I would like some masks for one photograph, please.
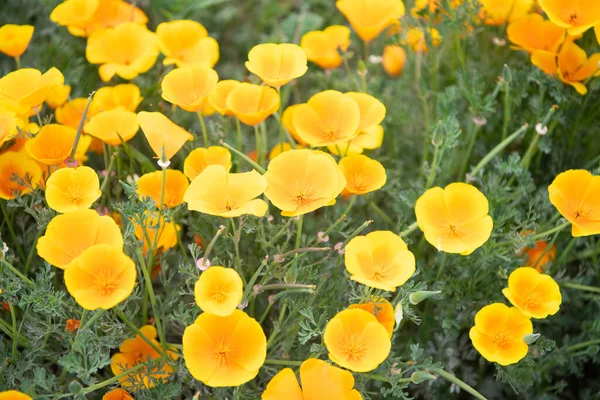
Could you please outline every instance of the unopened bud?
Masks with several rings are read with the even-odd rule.
[[[366,76],[368,74],[368,70],[363,60],[359,60],[358,65],[358,74],[362,76]]]
[[[394,331],[397,331],[403,318],[403,307],[401,302],[399,302],[395,307],[394,311],[395,327]]]
[[[528,334],[523,337],[524,342],[528,345],[530,345],[536,342],[541,335],[538,333],[534,334]]]
[[[442,292],[440,291],[420,291],[412,293],[409,296],[409,300],[411,304],[416,305],[420,303],[422,301],[430,297],[438,294]]]
[[[436,377],[429,373],[425,371],[419,371],[412,373],[410,378],[413,384],[419,384],[426,381],[438,379]]]

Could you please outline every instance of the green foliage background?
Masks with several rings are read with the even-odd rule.
[[[504,128],[510,134],[526,123],[530,127],[472,178],[489,200],[495,229],[489,241],[470,256],[444,255],[424,241],[418,229],[405,239],[417,258],[418,273],[397,294],[404,307],[404,319],[393,339],[393,355],[371,375],[355,374],[356,384],[364,398],[470,398],[466,392],[437,373],[443,368],[491,399],[517,398],[548,399],[598,399],[600,391],[598,346],[585,343],[600,339],[600,295],[563,287],[563,304],[558,315],[534,323],[534,331],[542,335],[521,363],[504,368],[481,359],[467,337],[476,311],[493,302],[506,302],[501,292],[511,271],[522,265],[521,248],[534,242],[519,235],[522,230],[546,231],[562,223],[548,199],[547,187],[557,174],[570,168],[585,168],[600,174],[600,80],[589,82],[590,93],[584,97],[530,65],[527,55],[493,43],[495,38],[505,38],[503,27],[476,26],[470,34],[464,24],[475,15],[476,5],[466,4],[437,26],[444,40],[420,59],[410,50],[404,74],[397,80],[388,79],[379,63],[367,63],[366,88],[387,106],[384,146],[368,155],[384,163],[389,181],[381,191],[358,198],[351,212],[329,233],[331,245],[348,240],[358,230],[389,229],[399,234],[415,221],[414,202],[424,191],[429,177],[439,187],[466,178],[460,173],[465,161],[468,172],[501,141]],[[15,305],[20,337],[16,354],[12,352],[11,313],[0,310],[0,389],[17,388],[42,398],[83,397],[86,388],[110,378],[110,357],[123,339],[134,336],[113,311],[73,335],[63,329],[67,318],[80,318],[81,310],[64,289],[60,270],[44,264],[33,251],[35,241],[54,214],[44,208],[43,192],[5,203],[9,216],[0,222],[0,234],[11,250],[6,257],[22,271],[28,263],[33,289],[3,268],[0,277],[1,299]],[[291,282],[317,285],[317,293],[283,293],[270,307],[267,293],[257,294],[246,311],[259,320],[265,314],[263,326],[270,340],[268,359],[304,360],[312,354],[327,358],[321,337],[325,322],[339,310],[369,294],[364,287],[347,280],[342,257],[334,251],[304,254],[295,262],[275,263],[274,256],[294,249],[295,223],[279,216],[272,207],[273,221],[245,218],[239,236],[229,229],[217,242],[210,256],[212,263],[239,267],[248,281],[268,254],[267,275],[262,283]],[[251,79],[243,65],[249,50],[256,44],[267,42],[296,42],[304,32],[346,22],[331,0],[142,0],[137,3],[150,17],[149,29],[166,20],[193,19],[203,23],[220,44],[221,58],[216,67],[221,79]],[[1,0],[0,23],[35,24],[34,40],[22,59],[23,66],[45,70],[52,66],[59,68],[73,88],[72,97],[84,97],[101,85],[96,68],[85,60],[85,42],[47,19],[57,0]],[[193,302],[193,284],[199,275],[189,253],[173,248],[162,260],[162,271],[154,283],[169,343],[179,343],[184,329],[200,312]],[[546,238],[554,241],[559,251],[550,271],[557,281],[600,287],[600,242],[596,236],[574,239],[566,231]],[[136,399],[204,398],[209,399],[256,399],[281,365],[265,364],[256,380],[236,389],[209,389],[191,378],[182,361],[171,383],[136,392]],[[312,64],[307,75],[283,90],[284,104],[304,102],[314,93],[328,88],[344,91],[360,89],[358,61],[363,52],[361,41],[353,33],[349,74],[342,68],[326,74]],[[120,151],[117,178],[112,180],[106,203],[127,218],[153,205],[141,202],[117,180],[156,169],[147,144],[140,133],[130,144],[139,150],[133,163]],[[160,79],[167,72],[159,60],[151,71],[135,79],[145,98],[139,110],[162,111],[194,133],[201,129],[194,115],[173,109],[160,98]],[[189,212],[182,206],[175,214],[186,246],[197,233],[207,244],[225,220]],[[308,246],[340,217],[348,203],[340,200],[336,206],[322,209],[304,218],[302,245]],[[216,116],[208,124],[212,145],[222,139],[233,142],[235,129],[230,120]],[[140,306],[145,287],[142,281],[132,296],[118,308],[141,326],[143,322]],[[413,307],[408,301],[408,293],[425,289],[443,292]],[[417,370],[427,370],[438,378],[416,385],[401,381]],[[559,107],[548,123],[548,133],[537,140],[534,126],[542,121],[554,104]],[[380,54],[384,45],[400,41],[401,36],[379,38],[370,47],[371,54]],[[127,252],[132,255],[138,246],[129,223],[125,230]],[[588,32],[581,43],[589,54],[599,50],[592,33]],[[179,169],[188,150],[202,145],[198,139],[181,151],[173,166]],[[278,142],[276,119],[267,122],[271,146]],[[14,69],[14,60],[1,56],[0,65],[2,76]],[[105,167],[101,157],[91,157],[90,164],[99,170]],[[471,157],[465,160],[468,142],[477,133]],[[423,21],[407,16],[402,25],[423,25]],[[472,119],[485,117],[488,123],[478,131]],[[253,148],[251,131],[245,131],[245,149]],[[106,387],[87,395],[89,399],[100,398]],[[433,152],[437,151],[440,163],[432,169]],[[240,265],[236,265],[235,246],[240,250]],[[529,148],[533,152],[530,161],[523,158]],[[12,239],[9,226],[13,227],[17,240]]]

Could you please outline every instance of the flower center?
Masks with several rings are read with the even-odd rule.
[[[231,357],[232,349],[228,345],[225,338],[222,338],[216,347],[214,355],[218,365],[220,367],[226,366],[228,364]]]
[[[363,341],[359,339],[356,335],[352,335],[347,341],[345,350],[345,354],[348,360],[357,361],[361,360],[367,349]]]
[[[525,304],[526,304],[527,308],[531,308],[535,307],[540,303],[541,297],[537,290],[535,290],[529,293],[528,293],[524,300]]]
[[[506,346],[510,343],[510,339],[506,331],[502,330],[497,332],[494,336],[492,340],[495,346],[500,348]]]
[[[218,303],[219,303],[223,302],[226,298],[225,289],[221,286],[216,286],[212,292],[210,298],[214,301]]]
[[[110,295],[117,287],[117,285],[112,277],[105,273],[100,273],[96,279],[96,285],[100,294],[106,296]]]

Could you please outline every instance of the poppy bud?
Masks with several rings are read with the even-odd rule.
[[[398,330],[398,329],[403,318],[403,307],[402,302],[400,302],[395,306],[394,313],[394,317],[396,325],[394,331]]]
[[[531,345],[536,342],[541,335],[538,333],[534,334],[528,334],[523,337],[524,342],[528,345]]]
[[[418,371],[413,373],[412,373],[410,378],[412,382],[412,383],[417,384],[430,380],[434,380],[438,378],[432,375],[425,371]]]
[[[409,296],[409,300],[411,304],[415,305],[428,298],[437,294],[441,293],[441,291],[420,291],[412,293]]]

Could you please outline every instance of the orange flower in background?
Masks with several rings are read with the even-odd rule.
[[[387,27],[397,22],[399,18],[405,14],[405,8],[402,0],[338,0],[335,5],[348,20],[356,32],[364,42],[368,42],[375,38]]]
[[[140,74],[147,72],[154,65],[159,53],[158,46],[155,34],[151,32],[143,25],[128,21],[113,28],[104,29],[94,32],[88,39],[86,50],[86,59],[93,64],[101,64],[99,71],[100,76],[104,82],[110,81],[115,74],[126,80],[132,80]]]
[[[548,187],[550,202],[555,206],[562,216],[572,223],[572,233],[573,237],[587,236],[600,233],[600,176],[594,176],[589,172],[585,170],[568,170],[556,176],[552,184]]]
[[[170,160],[183,146],[185,142],[193,140],[193,136],[188,132],[174,123],[167,117],[163,114],[159,112],[143,112],[137,114],[137,120],[151,148],[159,159],[163,159],[163,149],[167,160]]]
[[[427,28],[427,35],[422,29],[418,28],[410,28],[406,33],[406,38],[404,42],[408,46],[415,52],[420,53],[426,53],[428,50],[428,39],[430,39],[431,44],[435,47],[439,46],[442,39],[441,34],[440,36],[439,31],[434,28]]]
[[[183,335],[183,354],[186,366],[192,376],[206,385],[212,387],[238,386],[251,380],[257,375],[266,358],[266,338],[262,328],[258,322],[239,309],[235,309],[231,315],[224,317],[205,312],[198,317],[193,324],[186,328]]]
[[[324,342],[331,360],[342,367],[355,372],[366,372],[376,369],[388,356],[391,349],[391,341],[387,330],[376,318],[372,313],[361,309],[346,309],[336,314],[327,324],[323,336]]]
[[[197,65],[195,66],[178,68],[171,71],[164,77],[161,83],[162,95],[163,99],[189,112],[197,112],[201,110],[207,102],[208,96],[214,92],[219,78],[217,72],[205,65]]]
[[[139,87],[134,84],[131,83],[127,84],[121,84],[113,86],[107,86],[99,88],[95,93],[88,113],[88,118],[100,112],[115,109],[121,107],[130,112],[135,112],[137,108],[143,99],[140,93]]]
[[[343,172],[347,183],[345,189],[346,193],[362,195],[379,189],[385,185],[386,181],[386,172],[384,167],[377,161],[366,156],[357,154],[345,157],[340,160],[339,165]]]
[[[272,378],[261,397],[262,400],[319,400],[323,399],[338,400],[362,400],[362,395],[354,388],[354,378],[350,372],[333,366],[322,360],[312,358],[303,362],[300,368],[300,380],[302,384],[302,389],[299,385],[293,370],[289,368],[285,368]]]
[[[533,327],[530,319],[518,309],[514,307],[509,307],[500,303],[494,303],[479,310],[475,316],[475,325],[470,330],[469,335],[474,347],[484,358],[490,362],[496,362],[503,366],[517,363],[527,355],[528,347],[524,340],[524,336],[533,333]]]
[[[134,400],[134,399],[128,392],[121,388],[115,388],[106,393],[102,398],[102,400]]]
[[[32,400],[32,397],[18,391],[12,390],[8,390],[10,391],[0,392],[0,400]]]
[[[54,8],[50,15],[50,20],[62,26],[67,26],[72,34],[79,36],[86,36],[85,29],[92,23],[94,14],[99,7],[100,0],[65,0]]]
[[[216,40],[208,36],[208,32],[200,23],[190,20],[178,20],[160,23],[157,27],[156,32],[161,52],[166,56],[162,64],[167,65],[175,64],[179,67],[195,65],[204,65],[211,68],[216,64],[219,59],[219,47]]]
[[[224,317],[232,314],[238,305],[241,303],[243,295],[243,281],[239,274],[233,269],[220,266],[212,266],[201,274],[195,285],[194,292],[196,303],[203,311]]]
[[[44,101],[52,89],[56,86],[64,84],[64,77],[60,71],[53,67],[43,74],[39,70],[31,68],[23,68],[13,72],[9,73],[0,79],[0,103],[10,110],[18,114],[28,113],[32,108],[39,107]]]
[[[164,252],[169,249],[174,247],[177,243],[177,231],[181,228],[172,220],[167,222],[164,216],[159,216],[158,212],[151,212],[146,210],[140,217],[141,223],[136,219],[132,220],[134,227],[134,234],[138,240],[143,241],[143,253],[146,254],[150,247],[150,246],[154,244],[156,235],[158,234],[158,239],[156,239],[156,249]]]
[[[225,167],[217,164],[208,166],[196,177],[192,181],[184,196],[184,200],[188,205],[188,209],[211,215],[220,216],[226,218],[238,217],[245,214],[249,214],[261,217],[266,213],[268,206],[264,200],[255,198],[264,193],[267,186],[267,180],[255,170],[243,173],[229,173]]]
[[[596,53],[588,57],[585,51],[571,41],[567,41],[562,46],[558,56],[552,52],[544,51],[534,51],[531,58],[532,63],[550,75],[557,75],[560,81],[566,84],[573,86],[579,94],[586,95],[588,91],[583,81],[599,73],[600,53]]]
[[[594,1],[584,0],[538,0],[539,4],[550,20],[557,25],[568,29],[569,35],[576,35],[581,34],[596,25],[600,24],[600,4]]]
[[[100,216],[95,210],[81,209],[56,216],[51,220],[46,229],[45,235],[39,238],[36,247],[38,255],[50,264],[64,270],[70,263],[74,259],[87,249],[98,244],[106,244],[119,249],[123,249],[123,238],[119,227],[110,216]]]
[[[76,330],[79,329],[81,321],[76,319],[68,319],[66,322],[65,327],[65,331],[70,331],[68,332],[72,333]]]
[[[212,146],[207,148],[197,148],[190,152],[184,162],[184,173],[191,181],[202,172],[208,165],[222,165],[228,172],[232,166],[231,159],[231,154],[227,148],[219,146]]]
[[[416,262],[413,253],[409,251],[402,238],[389,231],[375,231],[363,236],[356,236],[346,245],[344,259],[346,268],[351,275],[351,279],[367,286],[388,291],[395,291],[397,286],[402,286],[414,274]]]
[[[461,183],[452,183],[444,188],[436,187],[427,190],[417,201],[415,207],[416,218],[420,229],[424,232],[426,240],[440,251],[468,255],[481,246],[489,239],[493,226],[492,218],[488,215],[489,209],[489,204],[484,194],[472,185]]]
[[[55,112],[56,121],[60,124],[68,126],[77,130],[88,100],[85,98],[75,98],[58,107]],[[93,101],[86,115],[86,125],[92,117],[97,113],[92,108]]]
[[[337,196],[341,193],[346,184],[343,173],[333,158],[329,155],[320,151],[308,150],[291,150],[281,154],[269,163],[265,176],[267,183],[266,196],[275,206],[281,210],[283,216],[294,216],[306,214],[324,206],[333,205]]]
[[[66,213],[74,210],[91,208],[91,206],[101,195],[99,179],[97,173],[91,168],[84,166],[74,168],[64,168],[56,171],[47,179],[45,196],[49,207],[54,210],[60,213]]]
[[[401,46],[395,45],[385,45],[382,58],[382,64],[386,73],[392,77],[397,77],[401,75],[404,69],[406,62],[406,51]]]
[[[294,114],[300,104],[291,105],[286,108],[283,112],[281,119],[281,121],[284,127],[292,136],[299,144],[306,146],[307,144],[300,136],[295,128],[293,124],[293,120]]]
[[[261,86],[248,83],[241,83],[231,90],[227,96],[226,101],[226,108],[242,122],[247,125],[257,125],[273,114],[279,109],[280,103],[280,96],[276,90],[267,86]],[[215,103],[210,103],[216,108],[219,109]]]
[[[284,43],[280,44],[267,43],[254,46],[250,51],[248,55],[248,60],[245,64],[246,68],[252,73],[260,77],[263,82],[270,86],[278,88],[288,83],[292,80],[303,76],[307,70],[307,57],[301,47],[295,44]]]
[[[137,116],[134,112],[126,110],[122,106],[118,108],[106,111],[102,111],[90,118],[89,122],[84,127],[84,131],[88,134],[110,145],[117,146],[132,139],[139,130],[139,126]]]
[[[559,286],[551,276],[539,273],[536,269],[529,267],[521,267],[513,271],[508,278],[508,286],[502,292],[512,305],[520,309],[522,313],[531,318],[542,319],[550,315],[556,314],[559,310],[562,298]]]
[[[508,38],[518,49],[522,49],[530,53],[537,50],[542,50],[554,53],[557,53],[561,45],[565,41],[566,35],[566,29],[558,26],[551,21],[545,20],[541,15],[533,13],[523,17],[509,24],[507,28],[507,34]]]
[[[50,90],[45,100],[46,103],[50,108],[55,109],[61,106],[66,103],[69,97],[71,90],[71,85],[57,85],[52,89]]]
[[[79,305],[86,310],[109,309],[124,301],[133,291],[137,274],[135,263],[118,247],[105,244],[97,244],[87,249],[71,261],[65,269],[64,277],[67,290]]]
[[[391,303],[382,297],[373,297],[371,301],[359,304],[353,304],[348,307],[350,309],[354,309],[356,308],[364,310],[373,314],[376,318],[386,329],[390,338],[392,337],[395,323],[394,309]]]
[[[490,25],[503,25],[507,22],[511,22],[527,15],[533,7],[534,0],[479,0],[481,6],[480,13],[480,17],[485,24]]]
[[[343,61],[340,51],[345,53],[350,45],[350,29],[344,26],[334,25],[326,28],[322,31],[310,31],[303,35],[300,42],[300,46],[304,51],[308,60],[316,64],[320,67],[326,69],[330,69],[339,67]]]
[[[12,57],[19,57],[24,53],[28,46],[34,32],[34,26],[28,25],[21,25],[7,24],[0,27],[0,52]]]
[[[547,250],[548,246],[548,242],[544,241],[537,241],[534,247],[525,249],[525,253],[527,257],[527,266],[534,268],[539,272],[543,272],[543,271],[547,265],[555,260],[557,250],[554,244]]]
[[[332,146],[328,146],[329,152],[335,155],[346,155],[359,154],[363,153],[365,149],[373,150],[382,146],[384,134],[383,128],[380,124],[367,129],[347,142]]]
[[[189,185],[188,180],[184,174],[178,170],[166,169],[166,181],[164,187],[163,205],[169,208],[174,208],[183,202],[184,195]],[[137,192],[140,197],[149,197],[154,201],[157,208],[160,207],[161,194],[163,186],[163,171],[157,171],[145,174],[140,177],[137,182]]]
[[[238,87],[242,83],[235,80],[224,80],[217,83],[215,89],[208,99],[210,105],[216,109],[221,115],[228,116],[233,116],[234,114],[228,107],[227,103],[227,99],[232,90]]]
[[[360,108],[356,101],[351,97],[334,90],[327,90],[316,94],[310,98],[306,104],[300,104],[294,109],[293,116],[293,124],[298,134],[304,141],[312,146],[321,146],[334,145],[349,140],[357,135],[361,120],[361,115]]]
[[[386,114],[386,108],[379,100],[372,96],[365,93],[355,92],[348,92],[344,94],[351,98],[358,104],[360,113],[360,120],[358,128],[358,133],[361,134],[378,125],[382,122]]]
[[[124,340],[119,348],[119,352],[112,357],[110,366],[112,371],[115,376],[119,376],[126,371],[140,364],[145,363],[149,360],[157,360],[161,356],[145,339],[149,339],[156,348],[160,348],[160,344],[156,341],[157,333],[157,329],[150,325],[145,325],[138,329],[144,337],[137,335],[133,338]],[[150,370],[148,366],[143,367],[137,371],[129,374],[119,379],[121,386],[131,390],[136,390],[139,383],[148,389],[154,387],[156,381],[164,381],[174,373],[172,366],[163,361],[156,361]],[[167,354],[171,360],[177,360],[178,356],[176,352],[168,351]]]
[[[70,155],[75,141],[76,131],[71,127],[55,124],[49,124],[43,126],[38,133],[33,139],[28,140],[25,146],[26,150],[30,156],[39,162],[48,165],[55,165],[63,163]]]

